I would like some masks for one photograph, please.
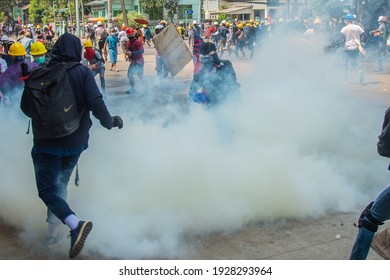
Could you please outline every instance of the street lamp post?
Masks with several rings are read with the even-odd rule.
[[[76,20],[76,34],[79,38],[80,36],[80,25],[79,10],[79,5],[78,0],[75,0],[75,4]]]

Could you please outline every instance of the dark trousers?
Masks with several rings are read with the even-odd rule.
[[[43,153],[39,153],[31,152],[35,173],[36,183],[39,196],[48,208],[47,223],[57,224],[59,219],[63,224],[65,219],[65,218],[74,213],[70,208],[66,201],[67,195],[67,186],[71,175],[78,161],[80,154],[69,156],[65,156],[63,157],[55,155]]]

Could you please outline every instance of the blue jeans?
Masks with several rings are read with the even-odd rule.
[[[168,68],[166,64],[160,56],[156,56],[156,66],[157,76],[161,76],[165,78],[168,76],[169,72]]]
[[[358,62],[359,58],[359,50],[357,49],[355,50],[345,50],[344,53],[344,78],[347,79],[348,79],[349,73],[349,66],[351,65],[353,69],[359,68]]]
[[[70,208],[66,201],[67,195],[67,186],[71,175],[78,161],[80,154],[78,154],[71,156],[60,156],[51,154],[31,152],[35,173],[36,183],[39,196],[48,208],[47,213],[47,222],[53,224],[59,224],[59,220],[64,223],[65,218],[72,214],[75,214]]]
[[[364,227],[360,227],[353,247],[350,259],[353,260],[362,260],[366,259],[375,233],[370,231]],[[388,187],[377,197],[375,201],[370,210],[373,217],[380,222],[384,222],[390,218],[390,187]]]
[[[130,86],[133,88],[135,86],[135,82],[134,75],[137,75],[141,81],[143,78],[144,68],[144,64],[137,63],[131,62],[128,68],[128,72],[127,75],[129,80]]]

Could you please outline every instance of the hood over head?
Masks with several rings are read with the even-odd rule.
[[[67,32],[60,36],[54,45],[52,51],[52,58],[50,64],[54,63],[65,62],[80,62],[82,58],[82,45],[80,39],[74,35]]]

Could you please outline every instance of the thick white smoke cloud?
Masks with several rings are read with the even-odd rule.
[[[145,111],[163,111],[151,119],[138,118],[131,109],[114,106],[110,109],[113,114],[121,112],[126,126],[121,130],[106,131],[95,121],[91,131],[90,148],[82,155],[79,163],[81,184],[78,188],[69,183],[69,203],[80,218],[93,220],[94,227],[83,254],[92,258],[97,254],[103,258],[141,259],[146,258],[178,258],[191,256],[191,247],[183,241],[187,237],[209,234],[216,231],[232,231],[252,222],[272,222],[287,218],[318,217],[328,212],[353,211],[370,201],[387,184],[386,160],[376,155],[376,143],[385,107],[357,98],[340,87],[342,64],[331,56],[325,56],[316,44],[300,40],[284,38],[284,44],[265,45],[256,58],[245,66],[235,63],[242,94],[241,100],[232,104],[226,104],[215,110],[207,110],[193,103],[188,113],[166,106],[166,116],[159,103],[140,104],[135,111],[140,112],[143,105]],[[30,154],[32,138],[25,135],[28,120],[19,113],[8,114],[3,111],[1,115],[0,132],[1,169],[0,208],[1,218],[21,229],[27,242],[43,239],[45,230],[45,208],[37,196]],[[168,125],[164,118],[170,119],[171,114],[178,114]],[[170,85],[170,93],[174,94],[174,86]],[[68,248],[68,240],[63,248]]]

